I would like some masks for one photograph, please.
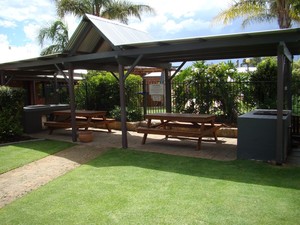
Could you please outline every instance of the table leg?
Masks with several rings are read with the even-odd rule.
[[[202,137],[199,137],[198,140],[197,146],[197,150],[200,150],[201,148]]]
[[[216,142],[218,141],[217,134],[216,136],[217,129],[214,129],[213,131],[213,135]],[[211,124],[211,126],[215,128],[214,125],[214,121],[212,121]]]
[[[167,126],[166,126],[169,121],[167,119],[166,122],[163,120],[161,120],[161,122],[163,129],[167,129]],[[170,135],[165,135],[165,139],[167,140],[169,136]],[[171,129],[172,129],[172,127],[168,128]]]
[[[92,117],[86,117],[87,119],[87,127],[86,125],[85,130],[89,130],[88,129],[91,125],[91,121]]]
[[[102,117],[104,122],[105,124],[105,126],[109,133],[110,131],[111,133],[111,128],[110,128],[108,123],[105,122],[106,120],[106,116],[104,116]]]
[[[142,144],[145,144],[147,138],[147,134],[145,133],[142,140]]]
[[[144,133],[142,141],[142,144],[145,144],[147,137],[147,133]],[[151,126],[151,119],[148,119],[147,123],[147,127],[150,128]]]

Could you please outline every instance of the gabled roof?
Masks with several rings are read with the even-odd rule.
[[[153,41],[154,40],[151,35],[143,31],[138,30],[127,25],[119,23],[118,22],[91,15],[86,14],[81,21],[71,38],[65,52],[71,55],[93,53],[112,50],[120,48],[116,46],[120,46],[126,44],[145,42]]]

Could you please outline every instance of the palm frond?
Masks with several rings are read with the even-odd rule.
[[[56,5],[57,13],[60,17],[64,17],[67,14],[72,14],[76,16],[81,16],[85,14],[86,13],[92,13],[92,5],[90,0],[58,0],[60,1],[56,1]]]
[[[221,12],[212,20],[212,24],[222,23],[226,25],[238,18],[243,18],[242,26],[244,27],[248,25],[253,22],[269,22],[275,18],[277,19],[278,24],[280,28],[287,28],[291,27],[292,21],[296,22],[300,21],[300,0],[236,0],[230,6],[230,7]]]
[[[243,29],[244,28],[249,25],[255,23],[268,22],[272,22],[270,21],[276,20],[276,16],[273,16],[269,14],[260,14],[262,15],[257,15],[249,16],[243,20],[242,25]]]
[[[221,22],[225,25],[229,24],[230,23],[234,20],[238,18],[245,18],[249,16],[253,16],[263,13],[261,12],[265,10],[264,6],[263,8],[260,1],[247,0],[242,1],[236,2],[227,9],[221,12],[216,16],[213,19],[212,23],[215,24]]]
[[[141,14],[146,13],[153,14],[155,13],[154,9],[147,5],[139,5],[135,4],[125,1],[110,1],[109,5],[102,11],[100,16],[101,16],[108,19],[116,19],[123,23],[127,24],[128,22],[128,17],[133,16],[141,20]]]
[[[49,42],[53,44],[42,50],[41,55],[47,54],[51,53],[51,54],[63,51],[63,50],[66,46],[67,45],[69,40],[68,33],[68,29],[66,25],[60,20],[57,20],[52,23],[49,27],[45,27],[41,28],[39,32],[38,37],[39,44],[43,47],[45,43]]]

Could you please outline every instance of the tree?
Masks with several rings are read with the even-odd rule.
[[[226,9],[217,15],[213,20],[213,22],[222,22],[223,24],[227,24],[238,18],[243,18],[242,26],[244,27],[248,25],[253,22],[270,22],[276,19],[278,23],[280,29],[289,28],[291,27],[293,22],[300,23],[300,4],[299,0],[234,0],[230,7]]]
[[[66,46],[69,40],[68,33],[68,29],[66,25],[60,20],[56,20],[48,27],[44,27],[40,29],[38,37],[39,44],[43,47],[45,43],[49,42],[53,43],[50,46],[42,50],[41,55],[45,55],[57,53],[62,52]]]
[[[128,16],[134,16],[141,20],[141,13],[147,12],[149,13],[153,13],[154,9],[147,5],[137,5],[126,1],[114,0],[55,0],[57,11],[58,17],[63,18],[67,13],[73,14],[77,16],[81,16],[87,13],[109,19],[116,19],[126,24],[128,23]],[[66,46],[68,42],[68,30],[66,25],[65,25],[60,18],[48,27],[42,28],[39,32],[38,39],[41,46],[43,47],[45,43],[49,42],[52,43],[50,46],[42,50],[41,55],[45,55],[57,53],[62,52]]]
[[[141,13],[154,13],[154,9],[147,5],[138,4],[134,4],[127,1],[121,0],[55,0],[56,3],[57,13],[60,17],[64,17],[66,13],[67,14],[72,14],[76,16],[82,16],[86,13],[105,18],[110,19],[114,19],[118,20],[123,23],[128,24],[128,17],[132,16],[136,17],[141,20]]]
[[[276,84],[277,80],[277,62],[275,57],[269,57],[265,58],[258,64],[257,69],[254,73],[251,74],[251,76],[250,80],[252,84],[253,88],[251,96],[255,99],[257,108],[264,108],[268,109],[276,108],[276,98],[277,88]]]
[[[252,58],[244,58],[241,64],[241,66],[247,65],[245,66],[250,67],[248,66],[256,67],[262,60],[262,58],[260,57],[256,57]]]

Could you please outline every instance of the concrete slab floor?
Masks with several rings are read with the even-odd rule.
[[[236,159],[236,154],[237,138],[231,138],[219,137],[217,143],[211,138],[203,138],[200,151],[196,151],[197,142],[196,140],[171,138],[166,139],[163,135],[151,135],[149,134],[145,145],[141,144],[143,135],[133,131],[128,131],[128,148],[143,151],[155,152],[160,153],[177,155],[209,159],[225,161],[234,160]],[[93,141],[88,143],[77,142],[80,144],[102,148],[109,148],[113,147],[122,148],[122,140],[121,131],[117,130],[114,130],[110,133],[103,129],[93,129]],[[54,131],[53,134],[49,135],[47,130],[35,134],[31,134],[32,137],[38,138],[71,141],[71,131],[60,129]]]

